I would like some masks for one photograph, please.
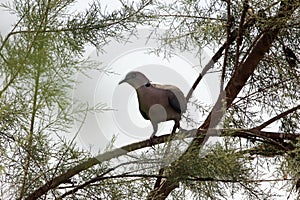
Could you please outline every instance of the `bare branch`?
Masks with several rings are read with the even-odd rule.
[[[300,105],[297,106],[292,108],[272,118],[265,122],[259,126],[258,126],[255,128],[253,129],[261,130],[269,125],[282,118],[293,112],[298,111],[296,110],[300,109]]]
[[[249,7],[248,2],[248,0],[246,0],[243,2],[244,6],[241,17],[239,25],[237,38],[236,41],[236,47],[235,64],[235,68],[238,67],[239,63],[240,49],[239,49],[241,44],[242,44],[244,28],[243,29],[243,25],[245,21],[246,15],[248,11]]]

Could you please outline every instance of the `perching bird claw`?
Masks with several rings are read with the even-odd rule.
[[[157,139],[157,136],[153,135],[151,135],[150,140],[150,144],[153,149],[154,149],[155,141],[154,141],[156,137]]]

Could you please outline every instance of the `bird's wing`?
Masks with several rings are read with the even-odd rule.
[[[180,89],[175,86],[170,85],[172,86],[167,85],[168,89],[172,95],[169,96],[169,102],[170,104],[177,112],[180,111],[179,113],[183,113],[185,112],[187,108],[187,104],[186,99],[184,95]]]
[[[171,94],[168,95],[168,99],[169,103],[174,110],[179,113],[182,113],[182,110],[179,102],[177,98],[172,91],[168,92]]]
[[[162,89],[168,92],[168,99],[169,103],[174,110],[180,114],[185,112],[187,108],[187,105],[185,97],[181,90],[175,86],[171,85],[165,85],[155,84],[151,84],[156,88]]]

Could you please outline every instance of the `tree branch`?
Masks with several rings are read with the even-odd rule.
[[[185,18],[196,19],[200,19],[214,21],[226,21],[226,19],[219,18],[209,17],[205,17],[196,15],[192,15],[178,14],[160,14],[156,15],[148,16],[146,17],[155,18],[160,17],[167,18],[165,17],[180,18]]]
[[[68,170],[64,173],[51,180],[46,183],[41,187],[35,191],[29,196],[25,199],[35,199],[46,193],[50,190],[58,186],[75,175],[95,165],[126,154],[133,151],[151,146],[150,140],[145,140],[140,142],[139,142],[128,145],[122,147],[99,155],[95,157],[91,158]],[[221,136],[241,137],[246,139],[253,138],[269,138],[275,140],[282,139],[284,135],[284,139],[295,141],[300,137],[300,134],[294,134],[282,133],[259,131],[244,130],[224,129],[211,129],[217,132],[221,132]],[[182,131],[175,135],[169,134],[161,135],[154,139],[153,144],[159,144],[164,143],[171,140],[181,140],[184,138],[192,138],[200,135],[204,137],[207,130],[193,129],[194,130]]]
[[[296,111],[296,110],[300,109],[300,105],[297,106],[292,108],[272,118],[265,122],[259,126],[258,126],[253,129],[261,130],[274,122],[282,118],[283,117],[284,117],[291,113]]]
[[[240,22],[239,24],[238,33],[236,41],[236,47],[235,64],[235,68],[238,67],[239,63],[240,51],[240,46],[242,43],[243,39],[243,35],[242,35],[245,29],[244,30],[243,25],[245,21],[246,15],[248,11],[249,7],[248,2],[248,0],[245,0],[243,3],[243,10],[241,16]]]
[[[226,46],[232,44],[235,40],[237,36],[238,30],[239,29],[235,29],[228,35],[230,36],[228,40],[222,45],[210,60],[205,66],[202,71],[197,78],[189,91],[186,97],[187,103],[191,97],[193,92],[196,88],[202,79],[205,74],[211,69],[212,69],[214,65],[222,56],[223,51],[226,49]],[[254,24],[255,19],[253,18],[251,18],[244,24],[243,29],[246,29],[250,27]]]
[[[231,16],[231,8],[230,4],[231,4],[230,0],[227,0],[227,15],[226,32],[226,43],[225,41],[226,46],[224,54],[223,64],[222,69],[220,85],[220,93],[224,91],[225,74],[227,66],[229,50],[230,42],[229,44],[230,36],[230,31],[232,26],[234,22],[234,18],[235,17]],[[239,36],[238,34],[237,37]]]
[[[233,179],[235,180],[229,179],[220,179],[208,177],[188,177],[186,178],[185,178],[180,179],[184,181],[203,182],[212,182],[233,183],[238,183],[242,182],[253,183],[276,182],[281,181],[291,181],[295,179],[260,179],[254,180],[256,179],[244,180],[239,180]],[[105,177],[98,176],[94,178],[87,182],[89,184],[101,181],[112,179],[117,179],[122,178],[120,179],[127,178],[155,178],[159,179],[169,178],[166,176],[147,174],[119,174],[121,175],[117,175]],[[61,196],[57,198],[59,200],[64,198],[69,195],[73,194],[84,187],[87,184],[85,183],[78,186],[75,186],[75,188],[67,192]],[[66,187],[64,187],[60,189],[66,189]]]
[[[152,146],[150,140],[144,140],[146,141],[139,142],[124,146],[120,148],[110,151],[104,153],[92,158],[89,158],[87,161],[83,162],[76,166],[68,170],[64,173],[51,180],[47,182],[42,186],[33,192],[26,198],[27,200],[32,199],[36,199],[44,194],[45,194],[51,189],[56,187],[70,178],[84,170],[85,170],[99,163],[110,160],[110,159],[119,157],[120,156],[125,155],[129,152],[130,152],[147,147],[151,147]],[[160,138],[156,138],[156,142],[160,143],[165,142],[165,140],[169,137],[158,137]]]

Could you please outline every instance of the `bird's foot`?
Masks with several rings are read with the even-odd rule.
[[[155,145],[154,141],[156,137],[157,139],[157,136],[153,135],[151,135],[150,140],[150,144],[153,149],[154,149],[154,143]]]

